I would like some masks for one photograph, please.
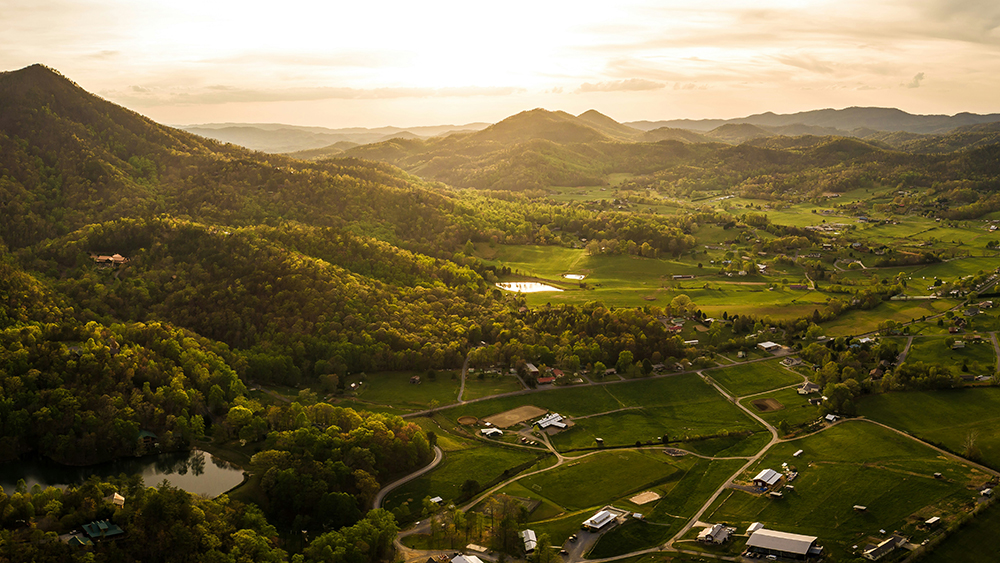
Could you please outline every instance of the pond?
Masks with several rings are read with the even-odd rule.
[[[563,278],[575,280],[581,280],[585,279],[586,275],[582,274],[563,274]]]
[[[54,486],[62,488],[72,484],[81,484],[94,474],[100,477],[116,476],[123,473],[129,475],[141,475],[147,487],[156,486],[165,479],[173,486],[191,493],[215,497],[240,484],[244,478],[242,469],[204,451],[193,450],[186,452],[165,453],[137,458],[124,458],[102,464],[80,467],[62,465],[46,458],[34,458],[0,466],[0,485],[7,494],[13,494],[18,480],[24,479],[29,491],[36,483],[43,488]]]
[[[502,282],[495,285],[505,290],[524,293],[528,293],[552,291],[563,291],[563,290],[549,285],[536,282]]]

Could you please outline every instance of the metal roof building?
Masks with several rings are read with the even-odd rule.
[[[816,537],[764,529],[759,529],[751,534],[746,546],[752,551],[762,554],[794,559],[804,559],[808,555],[818,555],[822,553],[822,548],[815,546]]]
[[[615,519],[614,514],[606,510],[601,510],[589,519],[584,522],[582,526],[595,530],[600,529]]]
[[[525,550],[526,553],[531,553],[536,548],[537,544],[537,540],[536,535],[534,531],[529,529],[522,531],[521,535],[524,542]]]
[[[769,487],[775,485],[781,478],[782,474],[770,469],[764,469],[756,476],[753,479],[754,484],[758,486],[765,486]]]
[[[462,555],[460,554],[451,559],[451,563],[484,563],[481,559],[473,555]]]
[[[562,422],[563,418],[559,413],[552,413],[540,419],[536,423],[541,430],[552,426],[559,428],[567,428],[566,424]]]

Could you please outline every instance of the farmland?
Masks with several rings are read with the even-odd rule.
[[[802,383],[803,377],[797,373],[789,370],[782,366],[778,360],[764,362],[760,362],[714,370],[710,372],[712,378],[734,397],[740,397],[780,387]]]

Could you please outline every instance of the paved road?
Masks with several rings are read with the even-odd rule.
[[[438,446],[434,446],[434,450],[435,454],[434,458],[430,464],[414,472],[388,484],[380,489],[373,502],[374,508],[381,508],[382,502],[389,492],[398,487],[434,469],[443,459],[443,452]]]

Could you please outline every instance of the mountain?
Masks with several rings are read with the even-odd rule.
[[[576,143],[583,143],[612,140],[613,138],[594,127],[593,122],[601,123],[601,119],[590,116],[585,120],[561,111],[552,112],[539,108],[514,115],[469,136],[466,140],[470,143],[490,142],[507,144],[539,139],[561,144]],[[603,123],[602,128],[611,128]]]
[[[382,141],[403,135],[412,138],[427,138],[456,133],[477,131],[487,127],[487,123],[471,123],[463,125],[423,126],[402,129],[397,127],[365,128],[349,128],[333,129],[321,127],[308,127],[280,124],[247,124],[220,123],[216,124],[185,125],[178,128],[188,132],[226,143],[231,143],[255,150],[272,153],[288,153],[322,148],[344,142],[364,144]]]
[[[735,124],[731,123],[720,126],[705,133],[705,137],[710,139],[734,144],[738,144],[748,140],[764,137],[775,136],[773,132],[764,129],[750,124]]]
[[[632,142],[642,140],[644,136],[644,132],[620,123],[607,116],[600,113],[595,110],[589,110],[577,116],[577,119],[589,125],[595,129],[614,139],[623,141]]]
[[[844,135],[855,129],[866,128],[884,131],[905,131],[915,133],[947,133],[959,127],[1000,121],[1000,114],[984,114],[960,113],[953,116],[941,115],[914,115],[895,108],[851,107],[839,110],[825,109],[787,114],[763,113],[740,118],[726,119],[647,121],[630,122],[624,124],[637,129],[648,131],[662,127],[682,128],[697,131],[709,131],[727,124],[749,124],[764,127],[781,127],[793,125],[803,125],[835,129]]]
[[[234,145],[226,145],[156,123],[145,117],[90,94],[49,68],[38,65],[0,75],[0,187],[0,239],[13,249],[67,233],[92,223],[166,213],[207,223],[240,226],[291,220],[323,227],[342,227],[350,223],[356,228],[397,244],[423,240],[427,249],[446,232],[462,236],[448,228],[447,197],[428,189],[423,182],[387,165],[356,160],[308,163],[278,156],[265,156]]]

